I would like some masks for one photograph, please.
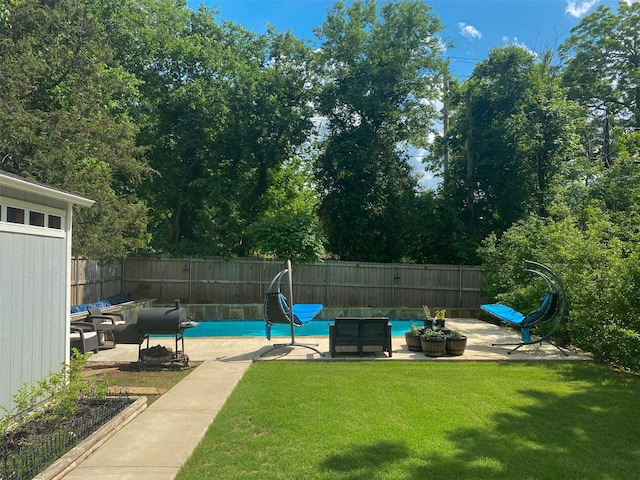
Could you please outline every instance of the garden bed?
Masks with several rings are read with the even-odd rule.
[[[51,421],[35,416],[33,421],[28,421],[9,431],[0,438],[0,480],[18,480],[23,479],[46,480],[60,479],[160,396],[192,371],[200,362],[180,370],[158,368],[153,370],[140,371],[132,365],[113,362],[93,362],[82,365],[79,371],[82,384],[107,386],[101,395],[85,394],[79,398],[76,411],[65,420]]]
[[[6,433],[0,441],[0,479],[10,479],[10,480],[55,478],[64,466],[75,464],[80,456],[85,456],[96,448],[91,446],[106,439],[143,409],[146,405],[146,398],[138,402],[124,394],[99,398],[86,398],[80,400],[77,410],[67,419],[26,422],[14,430]],[[47,467],[53,464],[58,466],[50,471]],[[44,470],[50,472],[43,476],[38,474]],[[70,458],[66,457],[67,452],[71,453]],[[87,445],[84,441],[91,439]],[[82,443],[82,448],[76,448]]]

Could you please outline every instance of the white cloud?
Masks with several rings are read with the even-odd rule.
[[[441,178],[430,171],[426,171],[424,166],[422,163],[422,158],[426,157],[428,153],[425,149],[411,147],[408,151],[409,161],[414,173],[418,178],[418,184],[423,190],[431,189],[436,190],[441,181]]]
[[[458,24],[459,32],[463,37],[471,39],[481,39],[482,35],[476,28],[470,25],[460,22]]]
[[[572,16],[577,18],[581,17],[587,13],[593,6],[599,2],[599,0],[567,0],[567,4],[565,12]]]

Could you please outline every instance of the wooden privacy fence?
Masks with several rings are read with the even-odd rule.
[[[71,305],[77,305],[85,303],[91,303],[118,293],[125,290],[124,283],[123,264],[111,265],[102,266],[98,261],[81,258],[76,256],[72,258],[71,267],[71,292],[70,297]]]
[[[484,284],[484,279],[478,266],[387,264],[327,261],[320,263],[292,265],[295,303],[321,303],[328,307],[395,307],[420,308],[423,304],[433,307],[477,309],[479,305],[491,300],[480,295],[479,290]],[[115,290],[130,291],[135,298],[155,298],[160,303],[171,303],[176,298],[185,303],[210,304],[243,304],[262,303],[266,289],[274,276],[285,267],[284,262],[254,259],[211,259],[155,257],[129,257],[122,264],[122,287]]]
[[[160,303],[170,303],[177,298],[186,303],[219,304],[243,304],[262,303],[265,291],[274,276],[285,267],[284,262],[254,259],[211,259],[155,257],[130,257],[117,265],[100,266],[99,261],[75,258],[72,262],[71,304],[77,304],[94,302],[122,291],[130,291],[135,298],[155,298]],[[320,263],[293,265],[294,302],[299,303],[321,303],[328,307],[419,308],[424,304],[432,307],[476,309],[481,304],[492,300],[478,293],[485,283],[479,267],[473,266],[387,264],[329,261]]]

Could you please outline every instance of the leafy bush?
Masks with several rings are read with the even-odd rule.
[[[600,349],[593,354],[598,358],[614,365],[631,369],[636,371],[640,371],[640,336],[636,331],[624,328],[618,325],[612,324],[608,324],[599,329],[599,342],[596,343]]]

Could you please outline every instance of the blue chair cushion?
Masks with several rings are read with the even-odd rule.
[[[540,319],[544,315],[548,312],[553,296],[551,292],[545,295],[542,299],[542,303],[540,307],[527,315],[524,320],[524,324],[530,325],[534,323]]]
[[[295,304],[293,307],[294,318],[294,322],[298,322],[301,324],[305,324],[313,318],[324,308],[322,304]]]
[[[481,305],[481,309],[499,318],[500,319],[516,325],[520,325],[525,318],[525,315],[519,312],[508,306],[501,304],[485,304]]]
[[[293,307],[293,320],[294,324],[300,326],[305,324],[319,313],[324,308],[322,304],[295,304]],[[285,314],[289,315],[290,311],[286,296],[282,294],[279,295],[282,307]]]

